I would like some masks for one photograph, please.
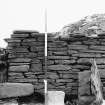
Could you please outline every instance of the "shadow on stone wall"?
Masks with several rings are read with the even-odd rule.
[[[5,49],[0,48],[0,83],[6,82],[8,77],[7,74],[8,65],[7,64],[7,53]]]
[[[36,92],[32,94],[31,95],[22,97],[18,97],[18,100],[17,100],[19,104],[27,103],[25,104],[34,103],[44,103],[44,95],[41,94],[37,92]]]

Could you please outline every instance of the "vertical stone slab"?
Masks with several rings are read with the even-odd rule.
[[[79,82],[78,95],[81,96],[86,95],[90,95],[90,82],[89,84],[90,80],[90,73],[92,72],[88,71],[83,71],[85,72],[79,72]]]

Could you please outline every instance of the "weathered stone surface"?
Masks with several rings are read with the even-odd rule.
[[[48,66],[48,70],[70,70],[72,68],[68,65],[50,65],[52,66]]]
[[[31,64],[31,71],[35,72],[38,71],[42,71],[42,64],[33,64],[35,63]]]
[[[89,40],[87,41],[83,41],[84,44],[91,45],[96,45],[101,43],[98,41],[93,40]]]
[[[105,70],[100,70],[99,73],[100,71],[100,76],[101,78],[105,78]]]
[[[44,33],[31,33],[31,37],[35,38],[41,36],[39,37],[44,37]]]
[[[69,83],[73,82],[73,79],[57,79],[56,82],[59,83],[60,82]]]
[[[38,47],[36,46],[34,47],[35,46],[31,47],[31,51],[33,52],[38,51],[44,51],[44,47],[43,46],[41,47],[42,46]]]
[[[90,63],[90,58],[80,58],[76,61],[79,63]]]
[[[10,53],[8,56],[8,58],[24,58],[28,57],[29,58],[33,58],[37,56],[37,53],[29,52],[28,53],[23,51],[16,53]],[[22,53],[21,54],[21,52],[22,52]]]
[[[34,74],[33,75],[35,74],[36,75],[44,75],[44,71],[32,72],[28,71],[30,72],[26,72],[23,74],[28,75]]]
[[[31,75],[35,75],[35,73],[33,72],[25,72],[24,74],[27,76]]]
[[[69,78],[67,79],[72,78],[72,80],[75,76],[76,79],[76,75],[69,73],[67,74],[62,74],[62,78],[64,79]],[[78,79],[78,76],[77,77]]]
[[[77,54],[78,52],[79,51],[69,49],[68,52],[68,54]]]
[[[58,76],[57,73],[50,72],[48,73],[47,74],[48,78],[53,79],[58,79],[59,78],[59,74]]]
[[[13,76],[18,77],[19,76],[20,77],[24,75],[22,73],[10,72],[9,72],[8,76],[12,76],[11,77]]]
[[[17,48],[13,48],[12,51],[15,52],[29,52],[27,47],[21,47],[19,48],[18,46]]]
[[[19,62],[21,63],[17,62],[19,63],[9,63],[9,66],[16,66],[25,65],[29,65],[31,63],[23,63]]]
[[[97,69],[105,69],[105,64],[100,64],[96,66],[99,68]]]
[[[72,83],[69,82],[65,85],[68,87],[76,87],[77,89],[78,85],[78,82],[70,82]]]
[[[100,54],[88,53],[79,53],[77,54],[72,54],[72,56],[77,57],[85,57],[89,58],[96,57],[102,57],[102,55]]]
[[[39,57],[44,57],[45,54],[44,51],[40,51],[42,52],[38,52],[37,55]]]
[[[49,50],[47,51],[67,51],[67,47],[60,47],[62,48],[54,47],[56,48],[51,47],[47,49]]]
[[[105,54],[105,51],[99,50],[79,50],[79,52],[92,53],[100,53]]]
[[[42,79],[42,81],[45,77],[45,75],[38,75],[38,77],[37,75],[38,79]]]
[[[90,79],[90,73],[92,72],[88,71],[83,71],[85,72],[79,72],[79,87],[78,92],[80,93],[77,93],[81,96],[82,95],[90,95],[90,87],[89,83]]]
[[[26,39],[25,39],[21,42],[35,42],[37,40],[34,38],[28,38]]]
[[[79,86],[81,86],[88,83],[90,81],[90,77],[91,73],[90,71],[85,71],[83,72],[79,72]]]
[[[78,93],[80,96],[85,95],[90,95],[90,86],[88,84],[84,84],[84,85],[79,87],[78,89]]]
[[[97,64],[105,64],[105,59],[103,58],[97,58],[96,60]]]
[[[43,33],[43,37],[38,37],[38,39],[36,40],[40,41],[44,41],[45,40],[44,35]]]
[[[30,62],[32,60],[29,58],[16,58],[12,59],[9,59],[9,62],[16,62],[14,63],[19,62],[21,63],[21,62],[25,63],[26,62]]]
[[[62,55],[67,55],[67,51],[60,51],[58,52],[53,52],[52,51],[53,55],[59,55],[57,56]]]
[[[37,79],[29,78],[18,78],[14,79],[8,80],[8,82],[17,83],[37,83],[39,81]]]
[[[53,43],[54,42],[50,43],[52,42],[48,42],[48,47],[59,47],[57,48],[61,47],[59,48],[63,47],[67,46],[67,45],[66,41],[56,41]]]
[[[11,66],[9,67],[9,71],[22,72],[28,72],[29,70],[29,65],[22,65],[18,66]]]
[[[35,31],[31,30],[16,30],[12,33],[17,34],[35,34],[33,33],[37,34],[40,32],[33,30]]]
[[[34,92],[34,88],[32,84],[28,84],[24,83],[25,84],[15,83],[0,83],[0,98],[8,98],[13,97],[24,96],[32,94]]]
[[[101,50],[105,50],[105,46],[98,46],[92,45],[88,48],[92,49]]]
[[[71,64],[76,63],[76,60],[55,60],[55,64]]]
[[[14,81],[14,80],[18,79],[22,80],[20,79],[24,79],[24,78],[23,74],[22,76],[17,75],[15,76],[8,76],[8,82],[10,81]]]
[[[90,69],[90,66],[84,65],[79,65],[77,64],[76,66],[76,64],[71,67],[74,69],[79,69],[86,70]]]
[[[80,96],[79,99],[78,105],[88,105],[86,104],[91,105],[95,100],[95,96]]]
[[[80,50],[84,49],[88,49],[88,46],[84,45],[68,45],[68,48],[71,49],[82,49]]]
[[[75,41],[75,42],[70,43],[73,45],[81,45],[83,43],[79,41]]]
[[[64,60],[62,59],[67,60],[65,59],[70,59],[70,56],[48,56],[48,59],[54,59],[52,60],[60,59]]]
[[[101,45],[105,45],[105,42],[101,42]]]
[[[32,61],[32,63],[41,63],[41,61],[37,58],[33,58]]]
[[[9,43],[10,43],[14,42],[12,43],[17,42],[21,42],[21,40],[19,39],[11,38],[13,39],[8,38],[4,40]]]
[[[48,60],[47,64],[49,65],[54,64],[54,60]]]
[[[9,46],[15,47],[20,46],[20,42],[13,42],[11,43],[12,42],[8,43],[8,47]]]
[[[44,42],[40,42],[34,41],[36,42],[33,41],[31,42],[22,42],[21,44],[24,46],[43,46],[44,48]]]
[[[11,37],[14,38],[25,38],[29,37],[29,34],[12,34]]]
[[[35,79],[39,78],[35,75],[27,75],[27,77],[26,75],[27,79]],[[35,82],[36,82],[36,81],[35,80]]]

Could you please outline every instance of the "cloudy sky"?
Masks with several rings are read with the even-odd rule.
[[[23,29],[30,30],[37,30],[41,32],[44,32],[44,16],[45,8],[47,8],[48,26],[48,32],[55,32],[60,30],[63,26],[73,22],[77,21],[86,16],[89,15],[97,13],[105,13],[105,0],[0,0],[0,47],[6,47],[7,44],[2,40],[5,38],[9,38],[12,33],[13,30]]]

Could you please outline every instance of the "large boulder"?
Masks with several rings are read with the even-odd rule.
[[[0,99],[5,98],[15,97],[22,96],[26,96],[32,94],[34,91],[34,86],[32,84],[24,83],[0,83]]]

